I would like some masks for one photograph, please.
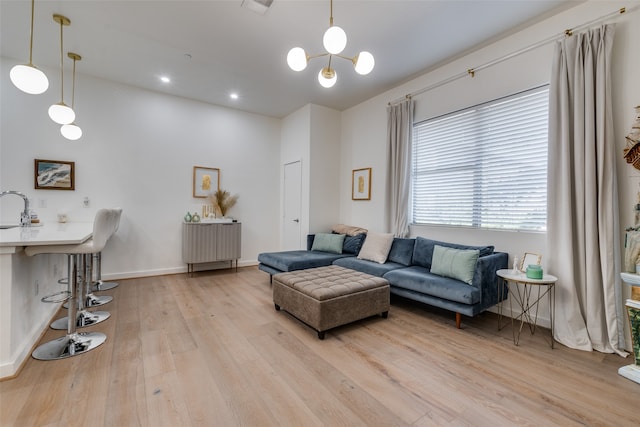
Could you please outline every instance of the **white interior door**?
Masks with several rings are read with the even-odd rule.
[[[301,182],[302,178],[301,171],[301,161],[284,164],[284,204],[283,227],[283,250],[306,249],[301,246],[301,220],[300,216],[301,212]]]

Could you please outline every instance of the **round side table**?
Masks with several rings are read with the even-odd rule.
[[[521,332],[525,323],[528,323],[531,333],[534,334],[537,326],[538,310],[540,301],[548,294],[549,300],[549,307],[551,348],[554,348],[553,323],[553,315],[555,308],[555,285],[558,279],[554,276],[549,274],[544,274],[542,279],[536,279],[528,278],[525,273],[508,269],[500,269],[495,273],[507,283],[516,283],[515,287],[516,292],[511,292],[511,298],[509,298],[510,309],[512,317],[512,327],[514,344],[518,345]],[[513,316],[512,301],[515,301],[522,311],[519,315]],[[516,331],[515,322],[520,319],[520,324]],[[499,323],[502,311],[500,307]],[[538,292],[532,292],[535,288]]]

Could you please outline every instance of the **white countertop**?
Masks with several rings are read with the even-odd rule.
[[[0,230],[0,247],[34,246],[39,245],[80,244],[87,240],[92,236],[93,230],[93,222],[71,222],[69,223],[47,223],[40,226],[22,228],[18,227]]]

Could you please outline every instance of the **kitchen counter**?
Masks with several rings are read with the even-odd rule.
[[[61,304],[48,304],[40,302],[43,296],[62,290],[63,285],[58,284],[58,279],[67,275],[66,256],[62,254],[42,254],[28,257],[24,252],[24,246],[80,244],[91,238],[93,231],[93,222],[83,222],[57,223],[53,222],[33,227],[0,229],[0,378],[10,377],[16,374],[23,362],[30,356],[30,352],[57,312]]]
[[[72,222],[70,223],[50,223],[37,226],[27,227],[17,227],[6,229],[0,229],[0,247],[32,246],[37,245],[79,244],[92,237],[93,227],[93,222]]]

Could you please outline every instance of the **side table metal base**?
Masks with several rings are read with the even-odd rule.
[[[553,316],[555,309],[555,285],[558,278],[545,273],[541,279],[528,278],[524,273],[510,269],[501,269],[496,272],[497,276],[503,279],[507,284],[512,283],[516,285],[509,289],[509,307],[511,319],[513,339],[515,345],[519,345],[519,338],[526,322],[532,335],[536,333],[538,317],[538,311],[541,300],[547,295],[549,299],[549,312],[550,328],[551,348],[554,348],[555,340],[553,334],[554,329]],[[498,329],[502,329],[501,321],[502,315],[502,303],[501,301],[499,306]],[[513,302],[522,310],[519,314],[514,316]],[[499,290],[500,299],[502,299],[503,284],[499,282]],[[532,292],[534,287],[538,290],[534,293]],[[516,326],[518,320],[520,324]]]

